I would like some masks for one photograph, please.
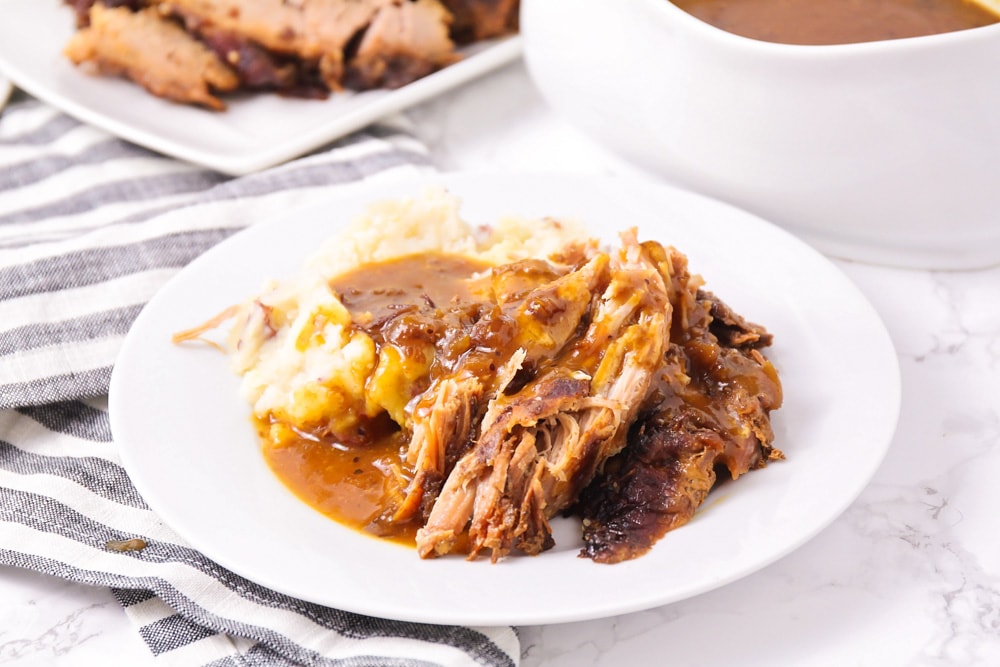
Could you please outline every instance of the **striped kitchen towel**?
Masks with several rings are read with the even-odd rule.
[[[387,125],[372,127],[309,156],[260,173],[233,179],[146,151],[79,122],[19,93],[0,114],[0,563],[112,589],[155,657],[164,664],[261,665],[518,665],[519,647],[513,628],[447,627],[370,618],[289,598],[228,572],[190,547],[150,511],[121,466],[111,434],[105,397],[116,353],[132,321],[155,291],[194,257],[245,226],[292,209],[339,185],[430,169],[424,147],[401,130]],[[116,548],[139,537],[145,548],[127,551]]]

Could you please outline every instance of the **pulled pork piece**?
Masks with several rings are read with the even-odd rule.
[[[239,78],[241,87],[254,90],[263,89],[281,91],[291,91],[300,89],[302,76],[298,64],[287,60],[280,62],[278,57],[252,42],[232,32],[213,28],[206,28],[197,36],[224,61],[233,68]]]
[[[575,308],[570,323],[536,332],[538,325],[556,323],[569,317],[550,305],[559,301],[536,299],[532,290],[511,314],[524,355],[520,374],[507,370],[500,375],[515,379],[492,394],[473,447],[461,457],[447,478],[426,522],[415,537],[421,557],[444,555],[464,542],[470,559],[486,548],[495,562],[515,548],[532,555],[553,546],[548,519],[573,504],[606,460],[625,446],[628,428],[648,392],[662,360],[668,336],[670,305],[664,283],[652,254],[637,242],[634,231],[622,235],[622,248],[610,258],[601,252],[590,262],[592,278],[582,281],[597,298],[588,295],[585,309]],[[552,283],[569,284],[584,268]]]
[[[357,90],[365,90],[379,87],[398,88],[459,60],[449,35],[450,13],[436,0],[404,0],[400,2],[387,4],[380,9],[362,35],[355,54],[348,60],[343,82],[346,87]]]
[[[454,16],[452,31],[455,38],[459,43],[466,43],[500,36],[518,31],[519,0],[442,0],[443,3]]]
[[[76,15],[76,24],[79,29],[88,26],[90,22],[90,10],[93,5],[99,3],[108,8],[123,7],[136,12],[147,4],[146,0],[64,0],[64,3],[72,7]]]
[[[274,53],[297,57],[319,69],[322,79],[331,90],[340,90],[344,67],[344,52],[349,42],[369,24],[381,7],[392,0],[299,0],[292,2],[284,0],[158,0],[161,11],[181,17],[190,31],[199,34],[209,31],[219,31],[238,35]]]
[[[476,408],[508,388],[521,369],[559,351],[576,332],[580,322],[590,307],[593,292],[606,280],[608,266],[607,255],[599,254],[578,269],[544,283],[553,273],[538,270],[537,263],[509,265],[492,277],[497,305],[481,317],[470,330],[470,345],[451,372],[436,379],[417,400],[413,409],[412,432],[406,458],[416,473],[407,490],[407,500],[397,513],[397,519],[411,518],[419,507],[428,507],[434,502],[437,486],[428,482],[443,480],[460,455],[464,454],[482,418],[482,412]],[[516,350],[506,361],[502,355],[505,349]],[[521,274],[518,280],[511,280],[512,274]],[[525,267],[532,267],[534,271],[520,271]],[[531,281],[542,281],[529,288]]]
[[[339,91],[346,87],[361,89],[383,86],[398,87],[455,61],[454,45],[447,34],[451,14],[436,0],[254,0],[158,0],[161,11],[181,17],[189,30],[198,35],[219,33],[237,36],[274,54],[300,60],[303,73],[314,71],[329,90]]]
[[[226,106],[213,92],[234,90],[239,82],[238,77],[209,49],[172,22],[164,19],[152,8],[134,12],[126,8],[109,8],[98,2],[89,9],[89,26],[75,33],[65,48],[64,54],[75,64],[88,63],[102,73],[125,76],[146,88],[152,94],[177,102],[199,104],[214,110],[223,110]]]
[[[582,495],[575,510],[583,518],[585,547],[581,555],[609,564],[634,558],[648,551],[665,533],[688,522],[716,482],[716,469],[725,468],[733,479],[784,455],[772,447],[773,437],[768,412],[781,406],[782,394],[776,371],[757,349],[770,344],[771,336],[761,327],[747,322],[707,291],[698,289],[698,281],[689,275],[684,257],[671,251],[659,262],[669,286],[675,315],[669,348],[650,401],[632,430],[629,447],[611,459]]]

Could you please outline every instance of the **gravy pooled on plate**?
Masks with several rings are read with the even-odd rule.
[[[404,481],[410,472],[404,469],[399,453],[407,447],[406,435],[386,412],[358,425],[352,443],[299,432],[297,436],[277,439],[266,437],[271,425],[262,421],[258,424],[264,440],[264,456],[271,469],[300,499],[341,523],[395,541],[412,544],[420,524],[413,520],[393,521],[390,509],[402,501],[406,493]],[[333,278],[329,283],[358,326],[377,341],[380,348],[397,350],[391,363],[405,363],[422,375],[430,369],[413,367],[432,363],[435,343],[446,329],[461,330],[461,320],[476,313],[475,281],[469,278],[489,268],[489,264],[470,257],[436,252],[425,252],[380,262],[366,264]],[[400,392],[398,401],[383,395],[381,400],[400,421],[411,392]],[[398,381],[391,386],[402,389]],[[416,388],[426,390],[426,383]]]
[[[716,27],[738,35],[769,42],[805,45],[827,45],[877,41],[929,35],[979,27],[1000,22],[1000,17],[972,0],[670,0],[677,6],[694,16]]]

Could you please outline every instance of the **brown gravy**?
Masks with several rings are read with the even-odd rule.
[[[315,434],[305,434],[277,446],[264,437],[264,458],[275,475],[298,497],[308,505],[346,526],[397,542],[413,545],[419,524],[415,521],[400,523],[383,516],[387,507],[394,507],[403,492],[394,469],[409,477],[401,451],[407,444],[389,418],[367,425],[366,437],[355,443],[338,442]],[[335,279],[331,285],[360,327],[374,337],[378,344],[385,344],[386,333],[380,324],[392,318],[392,343],[401,347],[418,344],[429,336],[428,328],[453,325],[449,320],[460,315],[463,305],[471,308],[476,301],[467,278],[488,267],[470,258],[434,253],[425,253],[360,267]],[[267,424],[260,424],[259,432],[267,434]]]
[[[677,6],[703,21],[734,34],[765,41],[790,44],[821,45],[879,41],[957,31],[1000,22],[999,16],[970,0],[670,0]]]
[[[265,441],[264,456],[266,462],[278,479],[302,501],[327,516],[348,527],[413,546],[418,523],[414,522],[400,524],[379,520],[390,496],[400,492],[390,466],[401,464],[400,448],[404,444],[391,432],[369,443],[350,446],[328,441],[302,437],[281,445]]]

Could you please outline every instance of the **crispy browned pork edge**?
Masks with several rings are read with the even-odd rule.
[[[602,563],[616,563],[643,555],[666,533],[689,522],[716,483],[718,469],[726,470],[732,479],[784,456],[774,445],[769,413],[782,405],[782,389],[776,370],[759,350],[771,344],[772,337],[762,326],[750,323],[710,292],[700,289],[701,280],[689,274],[685,257],[673,251],[661,263],[671,288],[675,324],[656,395],[631,429],[629,446],[609,461],[583,493],[573,512],[583,518],[584,556]]]
[[[75,33],[64,49],[64,54],[76,65],[87,64],[103,74],[126,76],[154,95],[177,102],[197,104],[215,110],[223,110],[226,104],[215,93],[234,90],[239,82],[235,73],[208,48],[173,22],[165,20],[155,8],[148,8],[135,12],[123,7],[109,8],[98,2],[89,9],[89,25]]]
[[[441,0],[454,17],[452,32],[453,38],[459,43],[463,44],[517,32],[519,28],[519,0]]]

